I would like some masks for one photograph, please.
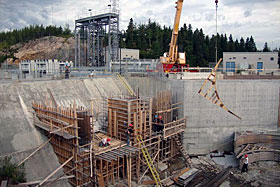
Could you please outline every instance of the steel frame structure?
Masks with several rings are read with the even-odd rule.
[[[115,13],[107,13],[103,14],[92,16],[75,20],[75,62],[74,67],[87,66],[94,66],[98,67],[106,65],[109,71],[111,61],[116,61],[118,57],[119,39],[118,41],[119,25],[119,14]],[[106,54],[106,50],[108,54],[108,59],[105,58]],[[107,49],[105,47],[105,43],[109,46]]]

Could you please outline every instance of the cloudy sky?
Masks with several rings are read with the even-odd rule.
[[[268,42],[268,44],[271,48],[280,47],[280,0],[219,0],[218,15],[218,32],[229,35],[231,33],[234,39],[236,38],[253,36],[257,45],[258,49],[263,49],[264,42]],[[4,0],[0,0],[0,31],[6,31],[12,29],[16,29],[33,24],[42,24],[47,25],[52,24],[64,26],[68,23],[72,30],[74,27],[74,20],[80,17],[91,15],[87,9],[92,9],[92,14],[104,13],[109,11],[108,4],[112,4],[114,0]],[[122,29],[126,29],[130,18],[133,18],[135,23],[146,23],[150,17],[152,21],[157,21],[160,25],[173,26],[175,11],[175,0],[115,0],[118,2],[120,11],[120,25]],[[185,0],[180,24],[182,27],[183,23],[192,24],[193,28],[202,28],[207,35],[211,35],[215,33],[215,0]]]

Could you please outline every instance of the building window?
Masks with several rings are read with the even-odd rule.
[[[228,58],[231,60],[233,58]]]
[[[270,60],[273,61],[274,59],[274,57],[271,57]]]
[[[226,62],[226,72],[235,72],[235,62]]]
[[[263,62],[257,62],[257,66],[258,72],[262,72],[263,66]]]
[[[258,59],[261,60],[261,58]]]
[[[247,59],[247,57],[243,57],[243,59]]]
[[[233,57],[233,59],[236,59],[236,57]]]

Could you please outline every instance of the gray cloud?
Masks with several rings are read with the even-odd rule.
[[[247,17],[248,17],[252,15],[252,10],[251,9],[247,9],[246,11],[245,9],[244,16]]]
[[[104,10],[111,1],[109,0],[28,0],[0,0],[0,31],[12,29],[18,29],[33,24],[42,24],[46,25],[53,24],[64,26],[68,23],[71,29],[73,29],[75,19],[89,15],[88,9],[92,9],[93,15],[101,11],[99,10]],[[252,35],[259,46],[262,47],[264,41],[271,42],[272,40],[275,46],[280,46],[279,34],[280,26],[280,0],[220,0],[218,11],[218,28],[219,32],[230,34],[237,38],[250,36]],[[120,25],[121,29],[126,29],[130,18],[133,18],[135,23],[147,23],[149,18],[163,26],[173,26],[175,11],[175,0],[135,0],[132,2],[129,0],[120,0],[121,15],[120,16]],[[191,0],[185,1],[181,18],[181,26],[185,23],[192,24],[193,29],[202,28],[206,34],[211,35],[215,33],[215,5],[214,0],[204,0],[202,1]]]
[[[223,5],[230,6],[238,6],[242,5],[242,6],[250,4],[253,5],[251,4],[262,3],[262,4],[265,3],[276,2],[279,0],[264,0],[266,1],[262,0],[223,0],[225,1],[220,1]]]

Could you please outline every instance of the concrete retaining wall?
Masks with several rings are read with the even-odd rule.
[[[89,108],[91,99],[96,98],[102,98],[102,96],[119,95],[124,89],[119,81],[114,77],[110,77],[106,78],[78,79],[70,80],[60,80],[28,82],[22,82],[0,83],[0,157],[8,155],[12,155],[14,161],[18,162],[25,158],[32,150],[48,139],[33,126],[33,117],[31,105],[33,100],[39,102],[39,101],[44,102],[47,94],[49,96],[47,89],[50,89],[55,99],[59,105],[68,106],[74,102],[74,99],[78,105]],[[29,181],[39,180],[44,178],[59,166],[58,160],[52,150],[52,147],[48,145],[37,153],[30,159],[25,164],[28,182]],[[69,185],[66,182],[65,185]],[[62,184],[57,186],[63,186]]]
[[[233,133],[237,131],[267,131],[277,129],[278,117],[279,98],[280,80],[218,80],[217,86],[219,94],[226,107],[241,117],[243,119],[240,120],[209,101],[198,94],[198,90],[202,86],[203,80],[171,80],[165,79],[129,77],[128,81],[134,89],[139,88],[141,94],[145,96],[153,96],[157,91],[168,89],[173,91],[173,97],[177,97],[177,101],[183,101],[183,105],[179,114],[188,117],[187,126],[184,137],[184,145],[190,154],[205,154],[216,149],[223,150],[233,150]]]

